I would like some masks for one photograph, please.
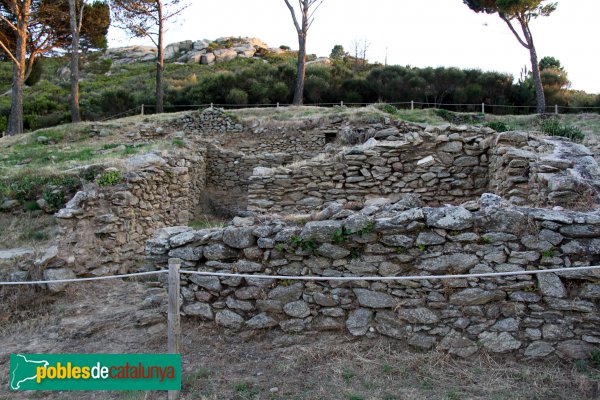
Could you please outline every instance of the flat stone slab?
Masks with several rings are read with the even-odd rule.
[[[13,259],[20,258],[34,254],[34,250],[30,248],[13,248],[15,249],[0,250],[0,260],[8,260]]]

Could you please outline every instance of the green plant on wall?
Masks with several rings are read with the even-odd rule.
[[[95,181],[101,186],[111,186],[116,185],[122,182],[124,178],[123,177],[120,171],[116,170],[110,170],[112,171],[107,171],[98,177]]]
[[[318,246],[316,239],[313,238],[305,239],[297,235],[291,237],[290,241],[290,245],[292,249],[300,248],[304,251],[315,253]]]
[[[353,233],[344,226],[342,226],[342,227],[338,229],[332,234],[331,238],[332,242],[337,244],[342,243],[347,241],[348,239]]]

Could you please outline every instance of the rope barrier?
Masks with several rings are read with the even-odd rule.
[[[583,267],[562,268],[554,269],[499,272],[489,273],[467,274],[441,275],[388,276],[348,277],[304,276],[268,275],[195,271],[179,270],[180,274],[225,277],[245,278],[256,279],[273,279],[307,281],[400,281],[462,279],[469,278],[488,278],[509,276],[535,275],[539,274],[565,272],[575,272],[595,270],[600,269],[600,266],[585,266]],[[155,271],[109,276],[39,281],[0,282],[0,286],[30,285],[60,283],[67,283],[116,279],[122,278],[166,274],[168,270]]]
[[[532,275],[548,273],[565,272],[586,271],[600,269],[600,266],[587,266],[585,267],[561,268],[557,269],[518,271],[473,274],[439,275],[394,276],[347,277],[304,276],[261,275],[212,272],[194,271],[179,270],[181,274],[226,277],[250,278],[255,279],[274,279],[291,280],[314,281],[397,281],[420,280],[434,280],[496,277],[509,276]]]
[[[7,286],[28,285],[49,284],[64,283],[68,283],[90,281],[98,281],[103,280],[118,279],[128,277],[134,277],[156,275],[168,273],[168,270],[162,270],[158,271],[154,271],[111,276],[107,276],[84,278],[63,279],[57,280],[35,281],[28,281],[6,282],[0,282],[0,286]]]

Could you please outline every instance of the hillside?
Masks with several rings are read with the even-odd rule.
[[[448,110],[478,112],[481,103],[502,105],[502,107],[488,107],[487,112],[498,114],[526,114],[534,111],[535,100],[529,81],[517,81],[510,75],[494,72],[448,68],[417,68],[409,66],[384,66],[357,59],[347,55],[332,59],[309,56],[305,94],[305,104],[345,103],[408,102],[426,103],[428,107],[455,103],[475,105],[464,107],[445,106]],[[257,38],[230,38],[211,40],[184,41],[166,46],[165,95],[165,111],[171,112],[195,109],[200,105],[213,103],[235,106],[266,104],[290,104],[295,78],[296,53],[286,48],[269,47]],[[155,49],[141,46],[111,49],[103,53],[90,53],[84,57],[81,67],[81,107],[84,120],[94,121],[140,113],[144,103],[146,113],[152,113],[154,105]],[[69,122],[70,118],[68,110],[69,82],[68,60],[63,56],[43,58],[37,65],[26,88],[24,110],[26,130],[33,130]],[[600,104],[596,95],[555,88],[549,85],[548,106],[560,105],[562,112],[582,110],[565,107],[591,107]],[[0,110],[0,131],[4,130],[10,109],[11,63],[3,62],[0,66]]]

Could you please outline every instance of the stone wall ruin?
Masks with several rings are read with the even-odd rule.
[[[183,270],[292,276],[353,277],[435,275],[519,271],[597,265],[600,261],[600,213],[566,212],[508,206],[497,196],[486,194],[478,202],[472,201],[461,206],[436,208],[420,207],[410,197],[393,204],[384,199],[370,201],[361,211],[351,211],[338,204],[329,205],[328,219],[296,223],[274,218],[236,218],[228,228],[196,231],[185,227],[161,229],[147,244],[149,259],[159,268],[165,268],[169,257],[183,259]],[[344,331],[356,336],[380,334],[405,341],[412,346],[424,349],[439,348],[461,357],[467,357],[483,349],[491,353],[511,353],[521,358],[537,358],[557,355],[566,358],[586,358],[599,344],[600,270],[501,277],[407,281],[319,281],[299,282],[283,279],[267,279],[182,275],[182,312],[190,317],[211,321],[224,328],[235,330],[279,329],[291,333],[310,331]]]

